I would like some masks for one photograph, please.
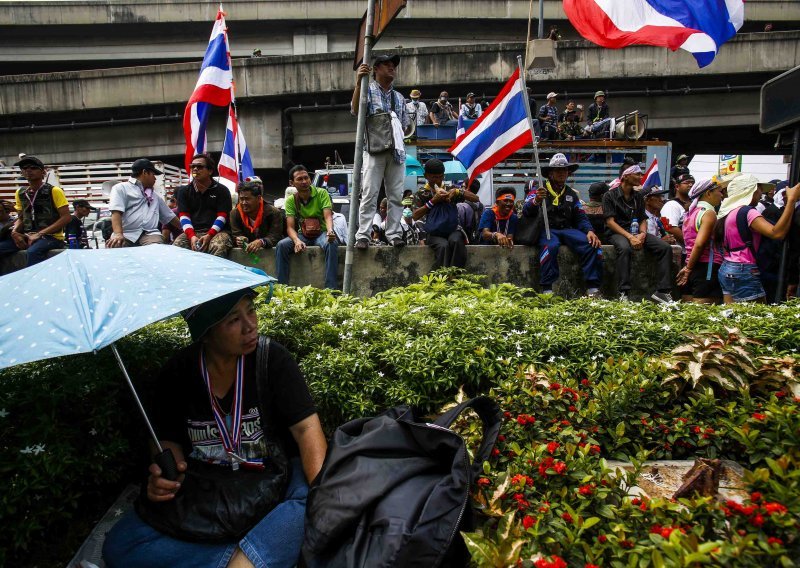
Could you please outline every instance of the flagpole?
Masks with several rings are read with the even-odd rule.
[[[537,137],[533,126],[531,110],[529,104],[529,98],[527,94],[525,76],[522,65],[522,56],[517,54],[517,59],[519,71],[519,79],[528,121],[529,127],[531,134],[534,153],[534,158],[536,163],[539,188],[544,187],[544,183],[542,178],[540,161],[539,157]],[[551,238],[548,215],[547,214],[546,204],[544,200],[541,206],[547,240]]]
[[[343,294],[349,294],[351,287],[355,238],[359,215],[359,207],[362,184],[362,178],[363,156],[369,83],[370,78],[368,74],[360,78],[360,97],[357,121],[353,175],[353,187],[350,197],[350,206],[348,222],[348,240],[346,246],[346,253],[343,280]],[[373,35],[375,0],[368,0],[366,16],[364,46],[362,62],[368,64],[371,58],[371,52]]]

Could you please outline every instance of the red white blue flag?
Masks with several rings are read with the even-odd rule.
[[[501,161],[521,148],[533,142],[526,109],[527,95],[519,79],[519,68],[512,75],[493,102],[466,132],[457,137],[453,145],[448,151],[466,167],[470,182],[479,174],[488,170]]]
[[[244,179],[255,175],[250,154],[245,141],[244,135],[235,115],[234,106],[230,104],[226,133],[221,157],[218,166],[220,176],[236,185]]]
[[[192,156],[206,151],[206,128],[210,106],[227,106],[231,103],[233,85],[230,55],[224,13],[220,4],[207,49],[201,67],[200,74],[194,90],[186,106],[183,119],[184,132],[186,144],[185,163],[188,172]]]
[[[616,49],[631,45],[649,45],[666,47],[674,51],[680,48],[692,53],[700,67],[704,67],[712,62],[722,44],[731,39],[742,26],[744,18],[744,0],[564,0],[563,5],[570,22],[583,37],[600,46]]]
[[[647,169],[644,175],[642,183],[642,188],[646,189],[653,186],[657,186],[661,187],[662,185],[658,168],[658,161],[655,155],[650,165]]]

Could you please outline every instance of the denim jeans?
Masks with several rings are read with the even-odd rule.
[[[589,244],[585,233],[577,229],[550,229],[551,237],[549,241],[544,230],[541,234],[538,243],[540,251],[540,282],[543,287],[548,288],[558,279],[560,273],[557,259],[560,245],[564,244],[579,257],[581,264],[585,281],[588,287],[600,287],[603,275],[603,268],[602,249],[596,249]]]
[[[765,292],[760,277],[760,272],[757,265],[753,264],[731,262],[724,260],[719,270],[718,277],[723,294],[731,296],[735,302],[742,302],[753,301],[765,297]]]
[[[49,235],[44,235],[38,239],[31,245],[27,248],[27,266],[29,267],[48,259],[47,253],[51,250],[64,248],[64,241],[55,238]],[[6,239],[0,240],[0,256],[11,254],[24,249],[19,249],[11,236]]]
[[[338,289],[338,241],[328,242],[326,233],[324,232],[314,240],[309,239],[298,232],[299,239],[308,246],[317,246],[323,249],[325,256],[325,287],[331,289]],[[278,282],[282,284],[289,284],[290,262],[290,254],[294,254],[294,243],[290,237],[286,237],[279,242],[276,246],[276,269]]]
[[[308,487],[299,457],[291,460],[291,475],[285,499],[257,524],[241,541],[227,544],[204,544],[178,540],[162,534],[141,520],[132,509],[116,523],[107,536],[103,548],[103,558],[109,568],[223,568],[227,566],[238,546],[256,568],[291,568],[297,565],[304,535],[305,510]]]

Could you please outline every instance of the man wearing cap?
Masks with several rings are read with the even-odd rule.
[[[457,120],[457,116],[453,107],[448,99],[449,95],[445,90],[440,93],[439,99],[432,104],[429,115],[432,123],[436,126],[443,125],[450,120]]]
[[[25,156],[15,164],[29,183],[27,187],[18,189],[15,194],[15,206],[18,216],[8,237],[0,241],[0,255],[12,254],[20,250],[27,250],[27,266],[31,266],[46,259],[48,251],[64,247],[64,227],[70,222],[69,206],[63,190],[59,187],[44,182],[44,162],[33,156]]]
[[[680,246],[684,249],[684,241],[682,228],[691,200],[689,196],[691,189],[695,182],[694,177],[689,174],[682,174],[676,179],[675,190],[675,198],[665,203],[661,212],[661,216],[667,219],[669,226],[667,230],[675,239]]]
[[[105,244],[109,248],[163,244],[161,226],[168,223],[177,228],[179,224],[176,216],[154,190],[157,175],[162,174],[149,159],[141,158],[132,163],[132,176],[128,181],[119,183],[113,186],[110,193],[109,206],[113,233]]]
[[[557,93],[551,91],[547,96],[547,103],[541,106],[538,113],[538,118],[541,125],[541,138],[547,140],[558,140],[558,132],[557,128],[558,122],[558,113],[556,103]]]
[[[668,193],[668,190],[664,190],[657,186],[652,186],[640,191],[644,200],[647,219],[647,233],[657,237],[672,245],[676,242],[675,237],[669,232],[667,227],[662,219],[662,211],[664,207],[664,195]]]
[[[180,247],[203,252],[226,258],[233,245],[229,230],[229,217],[232,206],[231,193],[226,187],[213,179],[216,164],[209,154],[198,154],[192,157],[190,165],[190,184],[178,188],[177,196],[180,224],[184,233],[176,238],[173,244]]]
[[[570,141],[582,139],[584,134],[583,130],[578,121],[577,111],[568,109],[562,115],[564,120],[558,126],[559,139]]]
[[[675,180],[682,175],[688,175],[690,172],[688,166],[689,157],[685,154],[682,154],[677,157],[675,164],[671,170],[670,177],[674,186]]]
[[[475,120],[481,116],[482,112],[481,106],[475,102],[475,94],[471,92],[466,95],[466,103],[462,104],[459,115],[466,119]]]
[[[73,239],[69,237],[73,237],[76,244],[76,248],[89,249],[88,237],[84,225],[84,220],[88,215],[90,211],[97,211],[97,208],[91,206],[87,200],[83,199],[78,199],[73,202],[73,213],[70,220],[65,229],[66,238],[68,243]]]
[[[371,235],[371,222],[377,209],[377,202],[382,183],[385,188],[388,205],[386,236],[389,243],[398,248],[405,245],[400,226],[402,215],[402,207],[401,203],[405,176],[405,161],[406,157],[403,134],[411,123],[403,96],[393,88],[396,69],[400,61],[399,54],[390,56],[383,55],[376,57],[373,63],[373,74],[374,80],[369,83],[367,97],[367,122],[378,113],[391,113],[391,132],[384,132],[385,137],[393,139],[393,148],[375,153],[365,152],[362,173],[363,180],[359,210],[359,225],[354,246],[362,251],[368,248]],[[351,112],[355,117],[358,113],[361,95],[361,78],[370,74],[370,67],[363,63],[357,71],[356,83],[351,102]]]
[[[632,250],[643,250],[656,257],[657,269],[657,288],[651,297],[655,302],[664,303],[673,301],[670,292],[672,287],[671,276],[672,247],[662,240],[648,233],[648,220],[643,195],[634,189],[641,184],[643,173],[639,165],[634,164],[623,171],[620,177],[620,185],[608,191],[602,200],[606,222],[608,240],[614,247],[617,255],[616,264],[618,291],[621,300],[627,300],[630,289],[630,259]],[[635,234],[631,232],[634,228],[633,221],[638,222],[638,228]]]
[[[542,166],[542,174],[546,179],[543,187],[528,195],[523,210],[523,215],[535,218],[537,224],[540,270],[540,283],[544,293],[552,293],[552,285],[559,278],[558,255],[559,247],[564,244],[579,257],[589,296],[599,297],[603,273],[601,243],[584,211],[578,194],[566,184],[568,176],[578,169],[578,164],[569,163],[565,155],[557,152],[551,159],[548,166]],[[544,227],[542,209],[543,205],[546,209],[550,231],[549,240]]]
[[[605,119],[609,118],[609,108],[605,101],[605,91],[596,91],[594,98],[594,102],[589,106],[587,120],[587,126],[591,127],[593,125]],[[609,127],[607,127],[594,135],[599,135],[597,134],[608,136],[609,131]]]
[[[429,112],[426,103],[420,100],[421,96],[421,92],[417,89],[413,89],[410,93],[410,102],[406,103],[406,111],[410,118],[410,121],[418,125],[423,125],[428,123],[429,119]]]

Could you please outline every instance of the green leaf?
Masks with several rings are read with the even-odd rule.
[[[461,532],[462,536],[473,561],[481,568],[494,568],[498,566],[499,554],[496,546],[487,539],[478,533],[467,533]]]

